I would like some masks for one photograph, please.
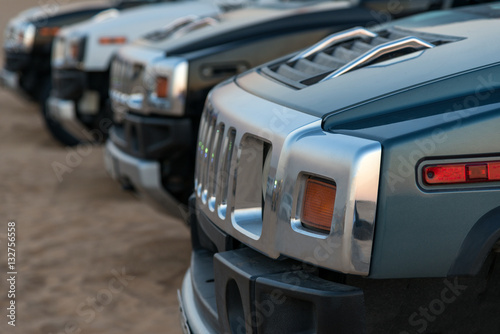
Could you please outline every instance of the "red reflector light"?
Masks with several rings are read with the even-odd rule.
[[[446,164],[426,166],[423,169],[423,176],[425,183],[430,185],[441,184],[453,184],[496,181],[500,181],[500,161],[494,161],[492,162],[478,162]]]
[[[157,77],[156,80],[156,93],[157,97],[162,98],[167,98],[168,96],[168,78],[164,77]]]
[[[323,231],[328,232],[330,231],[332,222],[335,200],[336,190],[336,186],[329,183],[313,179],[308,179],[306,182],[303,204],[302,206],[301,221],[304,226]]]
[[[500,180],[500,162],[492,162],[488,163],[488,179],[491,180]]]
[[[466,181],[465,165],[440,165],[436,166],[429,166],[424,168],[424,176],[426,183],[431,184],[443,184],[462,183]]]

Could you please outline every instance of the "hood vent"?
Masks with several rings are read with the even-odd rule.
[[[359,27],[337,33],[329,36],[307,49],[299,53],[290,59],[261,68],[261,72],[279,81],[296,88],[300,89],[319,82],[325,81],[362,67],[403,56],[418,51],[435,47],[447,43],[459,40],[459,38],[408,31],[396,28],[375,32]]]
[[[157,42],[164,40],[169,37],[176,38],[180,37],[192,31],[211,25],[215,25],[219,22],[215,18],[207,16],[208,17],[200,17],[193,15],[189,16],[183,17],[175,20],[161,29],[148,34],[144,36],[145,39],[150,41]]]

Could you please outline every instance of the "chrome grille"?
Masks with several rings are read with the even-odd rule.
[[[227,198],[227,189],[223,189],[223,184],[227,186],[227,181],[228,175],[224,171],[228,170],[230,161],[226,161],[227,155],[232,156],[231,150],[233,145],[228,139],[224,140],[225,126],[223,123],[217,124],[217,119],[208,110],[203,114],[200,126],[196,167],[195,186],[197,194],[202,200],[203,204],[208,204],[210,210],[215,212],[215,205],[217,200],[223,193]],[[221,170],[219,167],[221,161],[224,166]]]
[[[237,133],[236,127],[218,120],[218,116],[209,105],[203,114],[200,126],[195,177],[195,191],[206,211],[216,214],[220,220],[226,220],[228,208],[232,214],[232,218],[240,228],[253,238],[258,239],[262,232],[263,214],[265,206],[265,195],[269,184],[268,179],[269,165],[265,163],[272,153],[271,143],[251,133]]]
[[[137,63],[130,62],[121,58],[117,57],[112,63],[111,72],[111,89],[119,92],[128,94],[137,93],[144,89],[142,83],[142,77],[144,70],[144,65]]]
[[[110,96],[113,113],[114,122],[121,123],[128,109],[141,110],[146,91],[143,82],[144,65],[128,61],[118,56],[114,60],[111,67],[110,80]]]

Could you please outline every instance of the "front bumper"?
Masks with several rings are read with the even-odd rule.
[[[190,207],[193,249],[191,266],[184,279],[180,300],[183,319],[192,333],[361,333],[365,333],[364,297],[361,289],[337,283],[320,278],[315,269],[307,268],[300,262],[289,260],[273,260],[248,248],[236,247],[234,240],[216,227],[199,211],[196,215],[192,200]]]
[[[53,92],[54,96],[62,99],[73,100],[77,100],[81,98],[88,85],[87,75],[86,72],[74,69],[54,69],[52,72],[52,84]]]
[[[5,69],[9,71],[16,72],[26,70],[29,66],[33,56],[32,54],[24,52],[17,50],[8,49],[4,49],[5,55]]]
[[[176,153],[190,150],[194,150],[194,138],[192,122],[189,118],[155,117],[127,112],[121,123],[115,124],[110,133],[110,138],[117,147],[122,151],[134,157],[151,160],[162,160]]]
[[[113,179],[125,186],[136,190],[147,201],[154,206],[171,215],[181,218],[185,218],[185,211],[180,203],[163,188],[161,181],[161,166],[159,162],[137,158],[129,155],[123,152],[110,140],[108,140],[105,149],[105,163],[106,169]]]
[[[161,207],[167,207],[167,211],[178,211],[177,207],[181,203],[185,204],[193,189],[194,140],[192,120],[185,118],[178,118],[140,115],[127,112],[122,122],[113,126],[110,131],[110,141],[120,154],[131,159],[142,165],[146,161],[156,166],[155,183],[154,198],[158,199]],[[164,194],[170,199],[175,199],[174,203],[170,200],[166,200]],[[155,195],[161,192],[161,196]],[[185,213],[185,209],[180,210]]]
[[[88,142],[93,140],[91,133],[87,129],[85,125],[80,121],[77,115],[77,110],[76,103],[72,100],[66,100],[60,99],[56,97],[51,96],[47,101],[47,106],[50,117],[60,124],[63,128],[76,138],[83,142]]]
[[[6,69],[2,69],[0,73],[0,85],[4,86],[15,91],[19,90],[20,86],[19,84],[19,80],[20,78],[18,73],[17,72],[13,72]]]

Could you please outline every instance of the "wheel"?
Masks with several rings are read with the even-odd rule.
[[[56,121],[52,118],[49,112],[47,105],[47,101],[49,97],[51,89],[51,81],[49,77],[48,79],[44,80],[44,83],[40,90],[39,98],[38,99],[41,107],[41,111],[44,122],[47,128],[51,134],[53,138],[57,140],[64,145],[69,146],[74,146],[79,145],[80,141],[68,132]]]

